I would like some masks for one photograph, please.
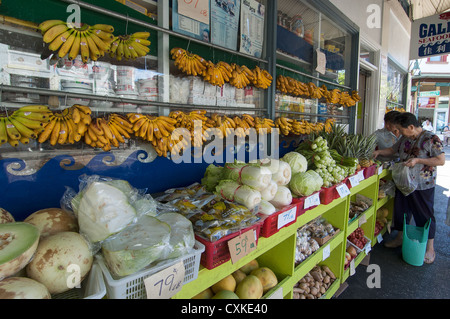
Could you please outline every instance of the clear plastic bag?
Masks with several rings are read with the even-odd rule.
[[[402,163],[396,163],[391,167],[392,173],[392,178],[397,188],[406,196],[410,194],[415,191],[418,185],[418,181],[414,177],[412,169]]]

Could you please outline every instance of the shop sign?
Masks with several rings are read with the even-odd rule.
[[[411,28],[410,60],[425,58],[426,57],[442,55],[450,53],[450,12],[439,14],[417,20],[412,23]]]
[[[421,108],[435,108],[436,106],[436,97],[419,97],[418,103],[418,107]]]
[[[420,92],[419,95],[421,97],[425,97],[440,96],[440,91],[426,91],[424,92]]]

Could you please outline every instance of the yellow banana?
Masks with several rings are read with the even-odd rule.
[[[151,33],[143,31],[145,32],[136,32],[131,35],[131,37],[136,38],[142,39],[146,39],[151,35],[149,34]]]
[[[66,121],[63,119],[61,119],[60,122],[60,130],[57,142],[62,145],[66,143],[68,135],[68,129]]]
[[[74,31],[74,29],[68,29],[60,35],[57,36],[50,44],[48,48],[49,48],[49,50],[56,52],[68,39],[70,36]]]
[[[5,118],[6,129],[9,139],[16,140],[20,139],[21,135],[20,133],[14,125],[10,120],[9,118]]]
[[[62,24],[58,24],[52,27],[47,31],[44,33],[43,37],[43,41],[46,43],[50,43],[60,35],[67,31],[69,28],[66,23]]]
[[[52,132],[54,127],[55,127],[56,123],[57,122],[56,117],[52,117],[45,127],[44,128],[44,129],[40,134],[38,138],[38,142],[41,143],[45,142],[48,139]]]
[[[70,61],[74,59],[78,56],[80,52],[80,48],[81,36],[80,32],[76,31],[75,32],[75,37],[72,45],[68,54],[68,57]]]
[[[27,105],[29,106],[24,106],[18,109],[18,111],[25,112],[50,112],[48,106],[42,105]]]
[[[104,24],[96,24],[90,27],[91,30],[101,30],[108,33],[113,33],[114,31],[114,27],[110,25]]]
[[[110,43],[115,39],[115,36],[112,34],[99,29],[96,29],[94,32],[99,38]]]
[[[24,112],[19,109],[20,110],[15,111],[12,116],[15,117],[22,117],[27,119],[36,121],[43,122],[45,123],[49,121],[49,118],[52,113],[53,112]]]
[[[107,43],[100,39],[95,32],[91,32],[90,35],[90,36],[95,43],[99,50],[104,51],[102,52],[108,53],[110,49],[111,45],[110,43]]]
[[[57,144],[60,133],[61,123],[61,118],[57,117],[55,119],[55,125],[50,135],[50,144],[53,146]]]
[[[61,58],[62,58],[68,54],[75,40],[77,35],[77,31],[74,30],[69,36],[65,42],[62,45],[58,52],[58,56]]]
[[[8,135],[7,135],[5,119],[3,117],[1,118],[0,119],[0,146],[8,141]]]
[[[10,121],[16,128],[22,137],[30,138],[34,139],[37,137],[35,132],[16,120],[12,117],[9,118]]]
[[[67,23],[65,21],[61,20],[47,20],[39,24],[38,28],[42,33],[43,34],[49,30],[51,28],[57,25],[63,24]]]
[[[95,61],[100,57],[103,55],[100,51],[95,43],[89,35],[87,36],[85,36],[89,49],[91,60]]]
[[[87,63],[89,59],[90,53],[90,52],[86,38],[82,33],[81,35],[80,48],[82,60],[85,63]]]

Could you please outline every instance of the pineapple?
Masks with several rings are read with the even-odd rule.
[[[376,139],[375,135],[371,135],[367,137],[365,137],[361,135],[361,142],[360,147],[361,153],[359,157],[358,156],[359,163],[362,168],[365,168],[373,165],[374,163],[373,159],[372,158],[372,154],[375,149],[376,145]]]

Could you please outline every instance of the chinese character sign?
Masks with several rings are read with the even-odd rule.
[[[418,59],[433,56],[441,55],[450,53],[450,12],[444,13],[416,20],[412,23],[411,30],[410,60]]]

